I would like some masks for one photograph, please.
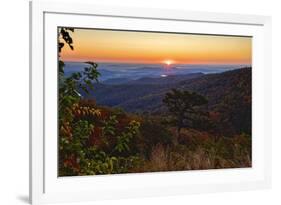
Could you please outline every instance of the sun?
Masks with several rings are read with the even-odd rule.
[[[164,61],[164,65],[165,64],[168,66],[172,64],[173,62],[171,60],[168,60]]]

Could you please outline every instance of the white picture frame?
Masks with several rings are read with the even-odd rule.
[[[55,202],[67,202],[134,197],[156,196],[229,191],[235,191],[266,188],[271,187],[271,21],[270,17],[249,15],[227,14],[200,12],[193,12],[181,10],[170,10],[143,8],[130,8],[101,6],[89,4],[40,1],[30,2],[30,129],[30,203],[39,204]],[[57,94],[56,80],[57,76],[57,47],[56,43],[57,33],[55,29],[60,26],[118,29],[156,31],[187,33],[197,33],[252,36],[253,40],[253,155],[253,168],[218,170],[192,171],[116,175],[106,176],[64,177],[57,177],[57,130],[56,126],[57,112],[56,98]]]

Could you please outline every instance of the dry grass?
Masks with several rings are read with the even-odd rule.
[[[152,148],[152,151],[149,159],[144,161],[144,162],[141,166],[134,170],[134,172],[144,172],[167,171],[192,170],[214,169],[227,168],[238,168],[251,167],[251,151],[249,147],[247,147],[245,142],[238,137],[233,139],[224,139],[220,141],[216,142],[208,140],[203,143],[199,144],[196,141],[196,146],[181,145],[165,146],[161,144],[158,144]]]

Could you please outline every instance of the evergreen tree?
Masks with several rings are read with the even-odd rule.
[[[166,93],[165,98],[164,96],[163,103],[167,106],[169,111],[173,117],[171,121],[170,122],[176,126],[177,126],[177,131],[178,137],[179,137],[181,129],[185,127],[192,127],[193,122],[198,116],[202,115],[202,112],[197,108],[200,106],[207,104],[208,102],[206,98],[194,92],[187,91],[175,89],[172,89],[171,92]]]

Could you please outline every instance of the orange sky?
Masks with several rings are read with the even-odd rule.
[[[81,29],[75,29],[75,33],[71,33],[74,43],[74,51],[70,50],[68,46],[65,46],[62,51],[61,56],[62,60],[67,61],[83,61],[106,62],[151,63],[163,63],[168,60],[173,63],[184,64],[251,64],[252,48],[252,41],[250,37],[239,37],[223,36],[203,35],[177,34],[142,32],[115,31],[107,30]]]

